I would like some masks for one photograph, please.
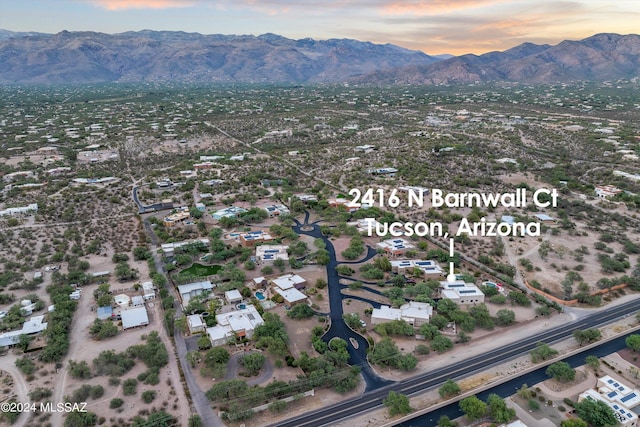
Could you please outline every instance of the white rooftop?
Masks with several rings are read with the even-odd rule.
[[[392,308],[389,306],[383,305],[378,309],[374,308],[372,312],[372,318],[380,319],[385,320],[392,321],[401,319],[401,310],[399,309]]]
[[[187,321],[190,326],[191,329],[193,329],[204,326],[205,325],[203,321],[201,316],[198,314],[195,314],[187,316]]]
[[[377,243],[378,248],[387,249],[394,251],[399,250],[405,250],[414,249],[415,247],[413,244],[401,238],[396,238],[392,239],[389,239],[382,242]]]
[[[121,316],[123,329],[126,329],[143,325],[147,325],[149,322],[147,311],[145,306],[141,306],[121,311]]]
[[[292,288],[284,290],[277,287],[273,290],[280,295],[289,303],[293,303],[306,300],[307,296],[295,288]]]
[[[178,286],[178,290],[180,294],[187,294],[195,290],[213,290],[213,284],[209,281],[203,281],[201,282],[196,282],[188,284]]]
[[[242,295],[241,294],[237,289],[232,289],[234,290],[226,291],[225,294],[225,298],[227,301],[240,300],[242,299]]]
[[[441,281],[440,286],[442,289],[442,294],[450,295],[450,292],[453,292],[458,295],[472,296],[475,295],[484,295],[482,291],[474,284],[470,283],[467,283],[462,280],[457,280],[453,282],[445,281]]]
[[[402,318],[421,319],[429,319],[433,312],[433,308],[430,304],[421,302],[411,301],[405,304],[400,307]]]
[[[599,392],[607,396],[608,400],[617,402],[628,408],[632,408],[640,404],[640,391],[633,389],[619,381],[607,375],[598,379]]]
[[[287,274],[272,280],[273,284],[282,290],[286,290],[289,289],[294,288],[296,284],[300,284],[305,283],[306,280],[302,277],[298,275],[294,274]]]
[[[114,301],[119,305],[128,305],[130,302],[130,297],[125,294],[119,294],[115,296],[114,297]]]

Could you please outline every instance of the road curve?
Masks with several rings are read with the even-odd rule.
[[[331,424],[357,414],[371,410],[382,405],[382,401],[387,395],[389,391],[395,391],[408,395],[440,385],[448,379],[463,377],[482,370],[528,352],[534,348],[538,342],[552,343],[571,336],[574,330],[596,327],[622,317],[632,314],[640,309],[640,298],[615,307],[540,333],[494,350],[463,360],[449,366],[420,374],[415,377],[384,386],[359,396],[325,408],[307,413],[278,423],[278,427],[317,427]]]

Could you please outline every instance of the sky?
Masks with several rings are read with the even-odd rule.
[[[310,37],[315,39],[348,38],[377,43],[389,43],[431,54],[479,54],[497,50],[504,50],[525,42],[555,44],[565,39],[576,40],[604,32],[627,34],[640,32],[640,0],[406,0],[106,0],[0,0],[0,29],[54,33],[62,31],[96,31],[110,34],[144,29],[185,31],[206,34],[254,34],[273,33],[295,39]]]

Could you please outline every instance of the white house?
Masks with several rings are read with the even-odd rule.
[[[306,279],[298,275],[292,274],[287,274],[272,280],[271,282],[273,286],[273,291],[283,297],[285,303],[291,306],[308,302],[307,296],[300,291],[306,284]]]
[[[428,322],[433,313],[433,308],[430,304],[412,301],[396,309],[389,306],[383,305],[378,309],[374,308],[372,313],[371,320],[372,325],[390,322],[396,320],[403,320],[416,328]]]
[[[469,304],[484,303],[484,293],[474,284],[465,282],[461,280],[457,280],[453,282],[443,281],[440,282],[441,294],[443,298],[449,299],[459,304]]]
[[[10,216],[25,215],[38,212],[38,203],[34,203],[23,207],[13,207],[7,208],[3,210],[0,210],[0,216]]]
[[[289,288],[303,289],[306,285],[306,279],[296,274],[289,274],[283,275],[276,278],[271,281],[273,285],[281,289],[291,289]]]
[[[404,274],[408,272],[412,273],[417,270],[420,270],[424,276],[436,277],[437,276],[443,276],[444,272],[437,262],[432,260],[391,260],[392,272],[400,274]]]
[[[383,241],[376,244],[377,247],[385,251],[388,255],[393,256],[397,256],[405,254],[409,250],[415,249],[415,246],[404,239],[400,238],[395,238]]]
[[[206,325],[203,320],[201,314],[194,314],[187,316],[187,322],[189,330],[191,334],[199,332],[205,332]]]
[[[44,321],[44,315],[30,317],[31,319],[23,323],[22,329],[1,333],[0,334],[0,348],[13,346],[19,343],[20,335],[31,335],[42,332],[47,329],[48,323]]]
[[[622,190],[614,186],[608,185],[603,185],[601,186],[596,186],[595,189],[596,196],[599,198],[607,198],[612,197],[622,192]]]
[[[205,238],[200,239],[188,240],[184,241],[171,243],[162,244],[161,247],[163,252],[165,256],[173,256],[175,253],[175,249],[181,248],[181,247],[190,245],[209,246],[209,239]]]
[[[178,290],[183,306],[186,306],[189,302],[190,299],[207,291],[211,292],[215,286],[209,281],[202,281],[178,286]]]
[[[264,321],[253,305],[248,304],[245,309],[233,311],[226,313],[216,315],[217,325],[206,329],[213,346],[218,346],[227,344],[231,339],[240,338],[251,338],[256,327],[264,323]]]
[[[226,301],[230,304],[238,303],[242,301],[242,296],[238,290],[236,289],[232,289],[234,290],[226,291],[225,293],[225,297]]]
[[[638,424],[638,415],[631,409],[637,407],[640,403],[640,391],[636,389],[632,389],[628,386],[617,380],[607,375],[598,378],[596,389],[588,389],[579,396],[578,401],[580,402],[586,399],[599,400],[608,405],[613,411],[618,423],[624,427],[636,427]]]
[[[140,326],[149,325],[149,320],[146,308],[144,305],[140,306],[121,311],[122,326],[124,330]]]
[[[269,217],[276,217],[282,215],[286,215],[290,213],[290,211],[285,205],[281,204],[268,204],[270,205],[266,205],[261,209],[264,209],[267,213]]]
[[[142,283],[143,295],[144,300],[147,301],[153,299],[155,299],[155,289],[151,281],[147,281]]]
[[[271,265],[275,260],[280,259],[287,262],[289,258],[287,250],[288,250],[288,245],[262,245],[256,247],[256,259],[261,263],[267,265]]]
[[[114,300],[117,305],[122,308],[128,307],[130,304],[131,300],[129,296],[125,294],[119,294],[114,296]]]

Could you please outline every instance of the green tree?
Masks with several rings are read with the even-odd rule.
[[[32,336],[25,334],[20,334],[18,338],[18,346],[24,353],[28,349],[29,345],[32,340]]]
[[[390,391],[387,397],[383,401],[384,405],[388,408],[390,416],[401,415],[405,415],[411,413],[413,410],[410,405],[408,397],[406,395],[392,391]]]
[[[588,424],[594,427],[606,427],[619,425],[612,408],[608,406],[605,402],[598,400],[584,399],[584,400],[576,404],[575,407],[576,412],[580,419],[584,420]]]
[[[372,363],[383,366],[395,366],[398,358],[401,354],[396,344],[388,336],[377,342],[370,353],[369,358]]]
[[[266,359],[264,355],[260,353],[252,353],[239,358],[239,364],[245,368],[252,375],[256,375],[262,368]]]
[[[145,403],[150,404],[156,397],[156,391],[152,390],[145,390],[141,395],[142,401]]]
[[[636,352],[640,351],[640,335],[638,334],[633,334],[626,338],[625,342],[627,347],[635,352]]]
[[[118,327],[110,320],[105,320],[95,319],[94,322],[89,331],[92,337],[97,340],[101,340],[115,336],[118,332]]]
[[[131,378],[126,380],[123,382],[123,395],[127,396],[131,395],[135,395],[137,392],[137,386],[138,382],[135,378]]]
[[[69,364],[69,369],[70,373],[73,378],[82,379],[86,379],[91,378],[92,374],[91,375],[91,370],[86,361],[76,362],[70,359]]]
[[[450,379],[448,379],[438,390],[440,397],[445,398],[449,398],[457,395],[462,391],[457,383]]]
[[[199,337],[197,341],[198,349],[201,350],[207,350],[207,349],[211,348],[211,342],[208,336],[206,335],[202,335],[204,336]]]
[[[442,315],[446,316],[450,318],[450,315],[458,309],[458,305],[455,302],[445,298],[442,299],[437,302],[437,312]]]
[[[599,340],[601,337],[601,333],[599,329],[591,328],[592,329],[581,330],[577,330],[573,332],[573,336],[580,346],[584,345],[582,344],[593,342]]]
[[[558,354],[558,351],[550,347],[545,343],[537,343],[537,347],[531,351],[530,355],[533,363],[537,363],[541,361],[547,360],[553,357]]]
[[[133,249],[133,252],[134,260],[144,260],[152,258],[152,254],[147,247],[142,246],[138,246]]]
[[[287,316],[294,319],[304,319],[312,317],[315,314],[312,308],[305,304],[298,304],[290,309],[287,313]]]
[[[431,345],[431,349],[440,353],[442,353],[450,349],[454,346],[453,342],[447,337],[440,335],[432,339]]]
[[[193,415],[189,418],[188,423],[188,427],[203,427],[202,421],[199,415]]]
[[[560,425],[560,427],[588,427],[588,425],[586,422],[579,418],[570,418],[572,419],[563,420]]]
[[[460,409],[465,415],[469,421],[472,421],[483,418],[487,413],[487,404],[479,399],[474,395],[466,398],[460,401],[459,405]]]
[[[392,266],[390,260],[385,256],[379,256],[374,259],[374,264],[376,267],[384,272],[388,272],[392,270]]]
[[[575,371],[567,362],[561,361],[552,364],[546,369],[546,374],[556,380],[562,382],[569,382],[575,380]]]
[[[440,335],[441,335],[440,332],[436,326],[432,324],[428,324],[424,323],[426,324],[421,325],[419,329],[419,334],[425,337],[426,340],[431,340]]]
[[[135,270],[131,269],[127,262],[123,261],[116,264],[115,271],[116,277],[120,280],[128,280],[133,279],[137,277],[137,273]]]
[[[66,417],[64,423],[64,427],[92,426],[98,424],[98,417],[95,413],[91,412],[81,412],[71,411]]]
[[[504,400],[496,394],[490,394],[487,399],[487,403],[490,415],[496,423],[502,424],[506,423],[515,417],[516,413],[514,409],[508,408]]]
[[[434,314],[430,319],[429,323],[435,326],[440,330],[444,328],[448,323],[448,322],[447,318],[439,314]]]
[[[213,366],[217,364],[225,364],[229,361],[230,355],[228,351],[224,348],[220,347],[214,347],[206,352],[204,356],[203,360],[206,365]]]
[[[457,423],[456,422],[451,420],[448,416],[444,415],[438,419],[438,427],[457,427]]]
[[[588,355],[585,359],[585,363],[595,371],[600,368],[600,359],[597,357],[593,355]]]
[[[501,309],[496,312],[496,323],[501,326],[507,326],[511,325],[516,322],[515,321],[515,313],[511,310],[505,309]]]

